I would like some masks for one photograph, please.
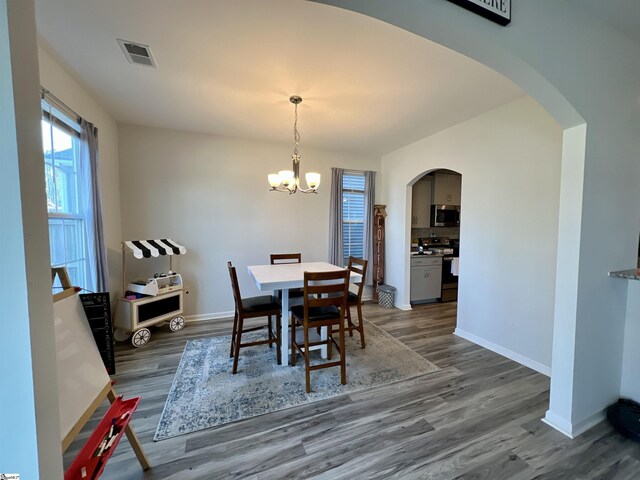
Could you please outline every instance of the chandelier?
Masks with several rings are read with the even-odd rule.
[[[292,156],[293,166],[293,170],[284,170],[280,171],[276,174],[268,174],[268,181],[271,187],[270,191],[286,192],[292,195],[298,191],[305,193],[316,193],[319,185],[321,177],[319,173],[313,172],[306,173],[305,177],[308,188],[304,189],[300,187],[299,170],[300,156],[298,152],[298,148],[300,140],[300,135],[297,128],[298,116],[297,106],[302,102],[301,96],[291,96],[289,100],[295,105],[294,138],[294,148]]]

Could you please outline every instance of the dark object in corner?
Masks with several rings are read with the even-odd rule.
[[[116,371],[112,321],[110,309],[110,297],[109,292],[79,294],[80,298],[90,327],[106,369],[109,375],[114,375]]]
[[[640,404],[632,400],[624,399],[619,399],[617,403],[610,405],[607,409],[607,418],[614,428],[625,436],[635,441],[640,442]]]

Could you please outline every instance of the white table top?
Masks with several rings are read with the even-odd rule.
[[[299,288],[304,286],[304,271],[312,272],[333,271],[345,270],[342,268],[326,262],[304,262],[302,263],[281,264],[273,265],[263,265],[249,266],[248,270],[251,276],[254,280],[259,290],[263,291]],[[351,272],[351,281],[358,281],[362,276]]]

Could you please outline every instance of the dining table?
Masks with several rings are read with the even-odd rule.
[[[303,263],[272,264],[248,266],[249,273],[260,291],[282,291],[281,298],[283,320],[281,324],[281,355],[283,365],[288,365],[289,361],[290,342],[289,333],[289,289],[304,288],[304,272],[320,272],[344,270],[344,268],[325,262],[301,262]],[[350,273],[350,282],[359,282],[363,277],[354,271]],[[323,327],[320,334],[322,340],[327,340],[327,328]],[[327,358],[327,348],[325,344],[321,349],[322,358]]]

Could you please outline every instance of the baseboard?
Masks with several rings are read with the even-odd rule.
[[[604,409],[574,424],[572,432],[574,438],[580,435],[593,427],[602,421],[606,418],[605,410]]]
[[[454,334],[460,337],[470,341],[521,364],[538,372],[547,376],[551,377],[551,369],[545,365],[510,350],[459,328],[455,328]]]
[[[395,307],[396,308],[400,310],[408,311],[412,309],[411,305],[409,304],[396,304]]]
[[[562,433],[568,437],[573,439],[595,426],[606,418],[605,411],[602,410],[574,424],[548,410],[542,420],[543,422]]]
[[[572,428],[571,423],[567,421],[563,418],[556,415],[548,409],[542,421],[556,430],[568,437],[573,439]]]
[[[234,314],[234,311],[230,311],[226,312],[220,312],[205,314],[191,315],[185,316],[185,322],[194,322],[206,320],[217,319],[229,318],[233,318]]]

